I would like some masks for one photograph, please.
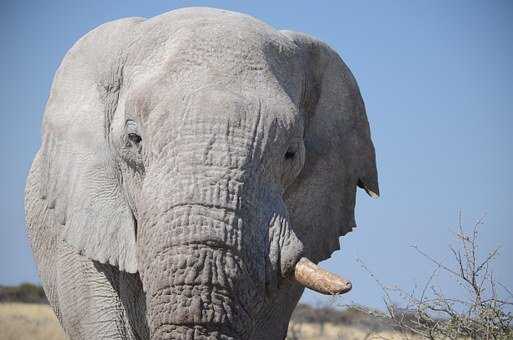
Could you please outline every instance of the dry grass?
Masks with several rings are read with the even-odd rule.
[[[40,304],[12,303],[0,303],[0,340],[62,340],[66,339],[52,310],[48,305]]]
[[[297,324],[291,323],[287,340],[379,340],[402,340],[406,339],[411,340],[419,340],[423,338],[412,335],[406,335],[391,331],[384,331],[374,332],[361,329],[357,327],[334,325],[329,323],[325,324],[322,331],[319,324],[313,324],[307,323]]]
[[[48,305],[40,304],[18,303],[0,303],[0,340],[62,340],[66,339],[52,310]],[[320,324],[306,323],[290,323],[288,340],[386,340],[400,340],[398,339],[419,340],[421,337],[409,335],[407,337],[396,332],[388,331],[372,332],[356,327],[334,325],[330,323],[326,323],[321,331]]]
[[[47,305],[41,304],[15,303],[0,303],[0,340],[62,340],[66,339],[51,308]],[[306,323],[300,324],[291,323],[288,339],[313,340],[333,340],[337,339],[357,340],[386,339],[390,340],[403,339],[396,334],[389,332],[370,333],[355,327],[343,327],[330,324],[326,324],[322,333],[319,325]],[[419,338],[414,338],[410,337],[411,340],[416,340]]]

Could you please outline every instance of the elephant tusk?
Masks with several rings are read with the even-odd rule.
[[[327,271],[319,267],[308,259],[303,257],[296,264],[291,278],[296,282],[308,288],[325,295],[332,295],[343,294],[351,290],[352,286],[351,282],[337,275]]]

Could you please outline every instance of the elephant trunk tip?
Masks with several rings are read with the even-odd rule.
[[[292,279],[296,282],[308,288],[325,295],[334,295],[343,294],[349,292],[352,288],[351,282],[339,276],[321,268],[308,259],[303,256],[297,263],[292,274]]]

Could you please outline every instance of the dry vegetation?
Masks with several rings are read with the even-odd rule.
[[[62,340],[66,339],[51,308],[47,304],[24,303],[0,303],[0,340]],[[376,330],[366,329],[366,325],[359,323],[363,320],[358,320],[361,316],[356,310],[346,313],[333,310],[333,317],[338,316],[343,318],[353,313],[356,319],[352,321],[353,325],[342,323],[335,324],[331,322],[320,323],[316,321],[306,322],[291,322],[289,329],[289,333],[288,340],[329,340],[342,339],[346,340],[381,339],[395,340],[403,339],[401,334],[384,326],[379,326],[375,325]],[[409,339],[414,340],[421,339],[418,337],[410,337]],[[305,308],[310,308],[313,314],[317,310],[310,307]]]
[[[51,308],[47,304],[17,303],[0,303],[0,340],[64,340],[65,337]]]
[[[303,323],[299,324],[292,322],[289,327],[289,332],[287,340],[379,340],[401,340],[406,339],[404,334],[397,331],[387,330],[376,331],[350,326],[335,325],[330,323],[325,324],[322,328],[319,324],[315,324]],[[421,337],[414,335],[409,335],[407,339],[412,340],[418,340],[422,339]]]
[[[500,248],[495,248],[486,253],[481,252],[479,241],[480,228],[484,223],[483,217],[476,221],[471,231],[464,230],[461,214],[455,232],[455,243],[449,246],[452,262],[439,260],[414,245],[413,247],[419,254],[434,265],[434,269],[430,277],[420,290],[407,291],[400,287],[394,286],[386,286],[362,263],[363,268],[367,270],[374,278],[383,291],[387,312],[381,316],[391,321],[400,329],[407,333],[415,334],[427,339],[467,339],[500,340],[513,339],[513,294],[511,290],[495,279],[493,267],[494,261],[498,255]],[[446,275],[454,286],[456,293],[450,294],[435,282],[442,275]],[[399,299],[400,303],[396,303],[392,299]]]

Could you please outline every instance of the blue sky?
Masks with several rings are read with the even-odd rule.
[[[407,289],[425,281],[434,267],[414,251],[410,245],[417,245],[437,258],[449,260],[449,247],[461,209],[464,223],[469,229],[475,219],[486,213],[481,246],[483,254],[495,246],[502,246],[495,268],[496,279],[513,288],[513,179],[513,4],[507,1],[401,1],[386,2],[368,1],[339,2],[257,1],[172,1],[14,1],[0,4],[0,34],[2,49],[0,56],[0,104],[2,165],[0,169],[0,285],[38,280],[24,230],[23,194],[25,178],[32,159],[40,144],[40,123],[53,75],[65,53],[79,37],[106,21],[129,16],[153,16],[183,6],[208,6],[243,12],[254,16],[278,28],[307,32],[327,42],[340,53],[357,78],[365,101],[376,147],[382,197],[373,201],[362,194],[358,194],[357,221],[359,227],[342,241],[342,249],[322,265],[352,279],[354,290],[341,299],[341,303],[359,303],[382,308],[382,293],[374,281],[360,266],[357,259],[361,259],[384,283],[400,285]],[[315,303],[320,296],[307,291],[303,301]],[[440,278],[440,285],[452,293],[449,279]]]

